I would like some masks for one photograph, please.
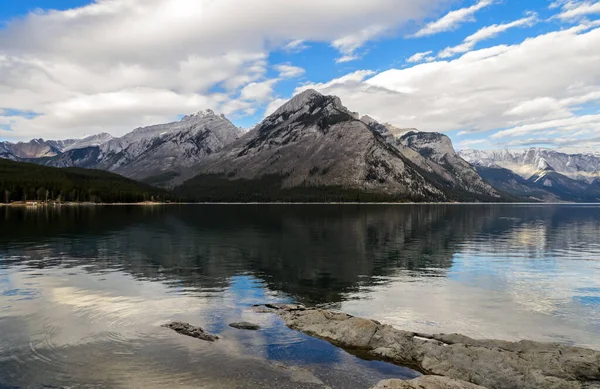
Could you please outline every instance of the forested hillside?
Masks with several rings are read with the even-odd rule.
[[[171,200],[170,193],[135,181],[110,172],[78,168],[56,168],[27,163],[4,160],[0,160],[0,202],[8,203],[16,201],[64,201],[105,203],[118,202],[164,201]]]

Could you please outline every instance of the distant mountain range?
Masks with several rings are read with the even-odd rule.
[[[314,90],[307,90],[294,97],[251,130],[244,133],[225,117],[209,110],[190,115],[177,122],[139,128],[117,139],[103,133],[79,140],[47,141],[37,139],[24,143],[0,142],[0,158],[29,162],[54,167],[79,167],[105,170],[156,186],[174,190],[179,197],[203,201],[515,201],[598,201],[600,197],[600,155],[592,153],[574,154],[544,149],[487,151],[464,150],[457,154],[449,137],[442,134],[394,127],[348,110],[336,96],[323,96]]]
[[[0,142],[0,158],[13,160],[26,159],[34,159],[48,157],[54,157],[62,154],[70,150],[94,146],[98,146],[109,141],[114,138],[110,134],[102,133],[79,139],[55,140],[46,141],[42,139],[34,139],[28,142],[11,143],[9,142]]]
[[[461,157],[473,165],[483,178],[497,188],[503,191],[528,200],[585,202],[600,202],[600,153],[590,149],[580,152],[576,150],[558,150],[538,148],[531,148],[523,150],[464,150],[460,152]]]

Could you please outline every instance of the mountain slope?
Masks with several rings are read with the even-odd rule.
[[[429,179],[430,174],[412,162],[379,131],[373,129],[373,124],[359,120],[358,115],[345,108],[336,96],[324,96],[313,90],[308,90],[291,99],[247,134],[195,168],[197,176],[183,184],[178,191],[205,199],[211,187],[218,186],[230,200],[240,198],[239,189],[243,187],[244,196],[250,195],[254,198],[274,199],[274,193],[281,193],[306,199],[332,200],[332,193],[347,193],[349,198],[374,196],[378,199],[401,200],[440,201],[454,199],[453,193],[449,191],[440,183]],[[214,190],[210,196],[219,195]]]
[[[63,141],[60,149],[63,152],[75,149],[88,148],[86,147],[100,146],[108,142],[113,139],[113,136],[107,133],[101,133],[94,135],[89,136],[79,139],[71,139]]]
[[[6,142],[0,142],[0,157],[13,160],[25,158],[30,158],[51,157],[61,153],[61,149],[59,143],[56,141],[46,141],[40,138],[41,139],[33,139],[28,142],[20,142],[16,143]]]
[[[28,163],[6,160],[0,160],[0,202],[8,203],[14,201],[36,200],[41,201],[51,200],[70,201],[115,202],[136,202],[154,199],[166,200],[170,198],[169,194],[164,191],[109,172],[76,168],[59,169]]]
[[[559,173],[545,161],[540,162],[540,169],[533,175],[529,178],[528,182],[539,188],[543,189],[553,194],[562,200],[568,201],[587,202],[595,202],[600,200],[600,191],[593,186],[585,182],[578,181]]]
[[[100,146],[90,146],[88,147],[71,149],[52,157],[21,159],[21,161],[39,164],[39,165],[43,165],[62,168],[73,167],[87,168],[92,169],[97,167],[101,152]]]
[[[7,142],[0,142],[0,159],[17,160],[18,156],[17,158],[12,151],[11,147],[11,144]]]
[[[529,201],[537,201],[550,202],[561,201],[560,197],[537,185],[527,180],[508,169],[491,166],[475,166],[475,169],[482,178],[496,189],[512,195],[518,198]]]

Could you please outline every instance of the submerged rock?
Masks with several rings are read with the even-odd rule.
[[[493,389],[559,389],[600,388],[600,351],[564,345],[529,341],[511,342],[495,340],[477,340],[461,335],[433,335],[402,331],[375,321],[326,310],[294,307],[290,310],[283,306],[273,306],[273,312],[277,313],[290,328],[328,341],[338,346],[365,352],[371,357],[418,369],[425,374],[443,376]]]
[[[423,376],[412,380],[405,380],[393,379],[381,381],[375,386],[370,389],[487,389],[481,386],[462,381],[455,380],[450,378],[438,376]]]
[[[267,308],[278,310],[292,311],[297,310],[305,310],[306,308],[304,305],[300,304],[265,304],[264,306]]]
[[[329,387],[309,370],[307,369],[295,366],[288,366],[282,363],[273,363],[278,368],[288,372],[290,376],[291,381],[296,382],[300,382],[306,384],[319,385],[329,389]]]
[[[247,322],[237,322],[229,324],[229,326],[234,328],[246,330],[259,330],[260,328],[260,326],[259,325]]]
[[[178,322],[174,322],[167,324],[163,325],[163,327],[169,328],[175,331],[180,334],[192,337],[203,340],[212,342],[218,339],[218,336],[209,334],[200,327],[194,326],[188,323]]]

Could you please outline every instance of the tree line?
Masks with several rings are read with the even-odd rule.
[[[105,171],[77,168],[57,168],[7,160],[0,160],[0,202],[5,203],[29,201],[89,202],[98,203],[127,203],[147,201],[169,201],[173,200],[169,192]]]
[[[250,180],[242,179],[230,180],[226,176],[218,174],[203,174],[190,179],[173,191],[175,196],[199,202],[309,202],[358,202],[362,203],[389,202],[426,201],[425,198],[408,197],[402,194],[392,194],[372,192],[351,188],[345,188],[337,186],[301,186],[290,188],[281,188],[286,175],[266,175]]]

